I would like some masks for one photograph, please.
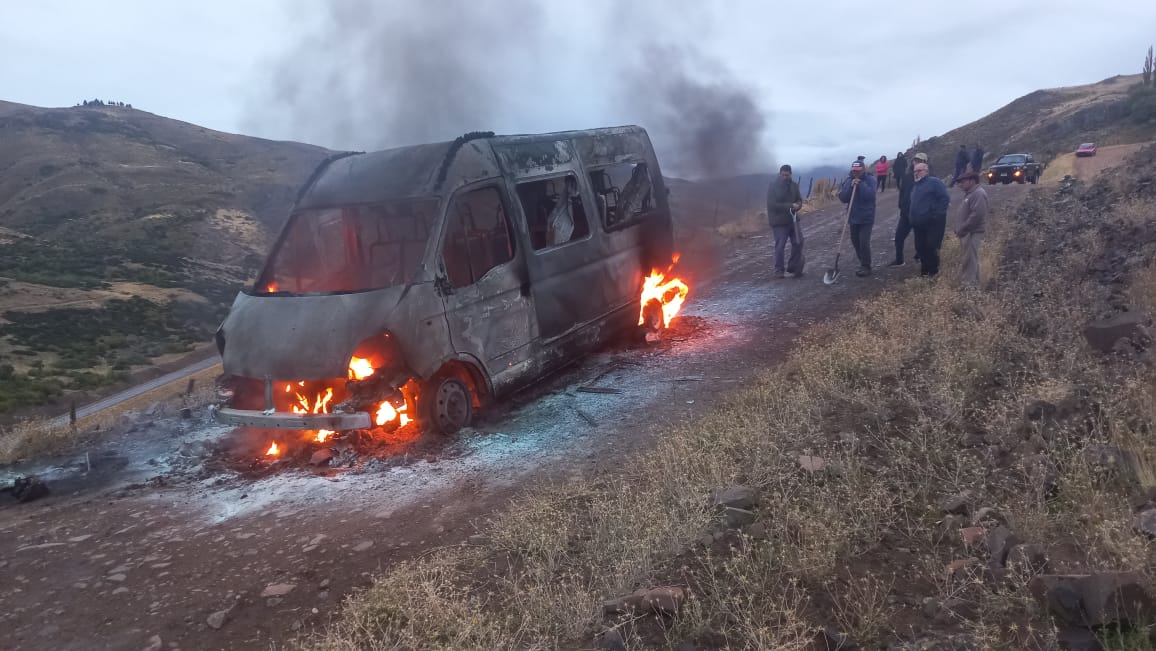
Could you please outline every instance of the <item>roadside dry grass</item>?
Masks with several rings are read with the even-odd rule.
[[[0,427],[0,464],[9,464],[24,459],[50,455],[61,452],[100,432],[107,431],[117,425],[128,412],[145,410],[157,405],[162,414],[171,414],[183,407],[202,407],[214,400],[214,380],[220,372],[220,366],[213,366],[181,380],[164,385],[107,409],[78,420],[77,427],[55,425],[51,419],[31,419],[19,422],[7,428]],[[193,392],[188,393],[189,380],[193,380]]]
[[[699,648],[812,649],[818,631],[834,629],[865,649],[918,639],[955,640],[969,648],[1056,648],[1056,629],[1025,588],[1031,572],[1018,569],[996,582],[983,573],[985,552],[962,545],[961,522],[944,517],[944,498],[966,494],[973,512],[983,505],[1024,540],[1043,546],[1053,571],[1148,570],[1153,545],[1133,531],[1130,500],[1156,481],[1156,444],[1148,434],[1156,417],[1156,392],[1149,354],[1094,354],[1083,341],[1082,326],[1127,304],[1156,306],[1156,230],[1143,226],[1156,197],[1122,205],[1104,193],[1136,190],[1122,181],[1078,196],[1039,188],[1021,209],[996,222],[983,249],[986,291],[963,291],[948,276],[933,282],[915,279],[812,331],[789,360],[699,419],[675,428],[617,475],[543,485],[528,491],[481,528],[484,543],[441,550],[383,571],[373,587],[349,599],[342,617],[323,634],[301,641],[311,649],[521,649],[598,648],[600,637],[613,628],[630,649],[667,648],[689,640]],[[603,615],[603,600],[661,584],[686,586],[692,594],[676,618]],[[709,505],[711,492],[736,483],[758,492],[755,525],[731,529]],[[1108,648],[1130,648],[1143,632],[1102,633]],[[1113,466],[1098,459],[1103,450],[1122,450],[1129,463]],[[956,266],[957,246],[945,245],[945,276]],[[957,560],[977,563],[949,572],[944,566]]]
[[[751,210],[743,213],[739,218],[718,226],[715,230],[717,234],[727,239],[735,239],[768,231],[766,211]],[[828,179],[816,179],[811,196],[804,200],[800,214],[806,214],[821,209],[838,201],[837,194],[837,187]]]

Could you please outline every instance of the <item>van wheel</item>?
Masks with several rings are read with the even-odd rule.
[[[430,380],[423,391],[422,401],[424,406],[423,415],[429,426],[435,431],[444,435],[451,435],[470,425],[473,417],[473,400],[469,389],[465,383],[453,376],[439,375]]]

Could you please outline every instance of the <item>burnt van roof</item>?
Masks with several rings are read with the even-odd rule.
[[[321,164],[303,190],[297,208],[313,208],[345,204],[371,203],[391,199],[435,196],[441,189],[500,173],[493,148],[507,148],[538,143],[564,141],[612,141],[623,135],[632,141],[646,134],[640,126],[625,126],[538,134],[496,135],[485,132],[473,132],[453,141],[407,146],[366,153],[350,153],[335,155]],[[606,151],[606,146],[585,146],[579,145],[579,151]]]

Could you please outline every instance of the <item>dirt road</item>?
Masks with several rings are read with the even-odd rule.
[[[840,314],[860,299],[918,273],[912,266],[892,270],[881,266],[891,259],[896,193],[881,194],[873,242],[878,273],[871,278],[855,278],[853,256],[843,255],[847,273],[831,288],[821,282],[842,215],[837,205],[807,217],[809,274],[803,279],[772,280],[767,236],[738,239],[719,252],[715,268],[698,272],[687,309],[661,344],[649,347],[620,345],[599,353],[484,416],[478,426],[451,440],[399,443],[391,457],[357,460],[352,469],[316,468],[307,464],[279,469],[259,460],[244,469],[220,461],[221,449],[259,451],[261,436],[216,426],[201,412],[192,419],[139,415],[97,447],[40,465],[0,470],[0,486],[22,473],[35,472],[49,480],[53,495],[29,504],[2,503],[0,510],[0,616],[5,648],[68,650],[95,649],[265,649],[324,624],[351,590],[369,583],[374,571],[441,545],[467,544],[477,522],[504,505],[513,493],[537,481],[609,471],[664,432],[664,427],[719,402],[734,388],[785,357],[795,337],[810,324]],[[997,209],[1030,188],[1011,186],[989,189]],[[578,390],[591,385],[606,390],[597,394]]]

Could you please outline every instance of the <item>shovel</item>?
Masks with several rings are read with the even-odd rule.
[[[853,187],[847,210],[837,246],[833,267],[827,270],[823,277],[823,282],[828,285],[834,284],[837,280],[839,276],[839,270],[838,265],[844,238],[849,221],[849,216],[854,202],[857,189],[857,185]]]

